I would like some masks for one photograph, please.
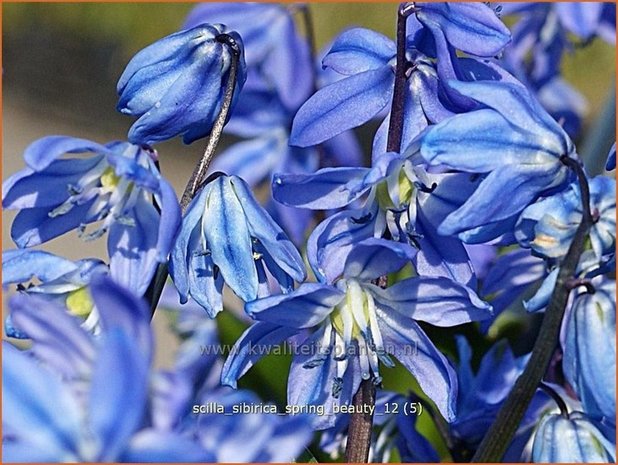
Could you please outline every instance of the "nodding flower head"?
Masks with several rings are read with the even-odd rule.
[[[117,91],[120,97],[117,108],[120,112],[139,118],[131,127],[128,137],[130,141],[139,144],[149,144],[166,140],[182,134],[185,143],[190,143],[208,135],[221,109],[234,60],[237,64],[234,95],[239,94],[246,77],[242,40],[236,32],[229,31],[222,25],[202,24],[196,27],[178,32],[159,40],[137,53],[128,64],[117,84]]]
[[[242,179],[235,176],[220,175],[206,185],[192,201],[187,211],[171,257],[171,274],[184,302],[190,294],[213,318],[222,308],[221,294],[224,281],[244,302],[269,294],[269,274],[285,292],[293,287],[293,280],[301,281],[305,279],[304,263],[298,251],[280,228],[254,198],[248,186]]]

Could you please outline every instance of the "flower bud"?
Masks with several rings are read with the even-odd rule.
[[[138,52],[128,64],[117,85],[117,91],[120,97],[117,108],[122,113],[138,117],[128,133],[129,140],[137,144],[149,144],[166,140],[182,134],[185,143],[190,143],[209,134],[221,108],[233,61],[239,59],[238,63],[234,96],[240,92],[246,76],[243,47],[240,36],[235,32],[229,31],[222,25],[203,24],[196,27],[175,33],[160,40]]]

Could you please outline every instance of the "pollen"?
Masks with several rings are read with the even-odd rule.
[[[94,304],[85,286],[74,291],[69,294],[66,300],[66,305],[69,310],[71,314],[81,317],[87,317],[91,312],[94,306]]]
[[[538,234],[532,243],[540,247],[547,248],[553,247],[557,244],[557,240],[554,238],[545,234]]]
[[[111,189],[115,188],[119,184],[120,178],[114,171],[113,167],[107,167],[101,176],[100,181],[101,179],[101,185],[106,188]]]

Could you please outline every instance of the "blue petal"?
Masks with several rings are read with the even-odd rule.
[[[559,271],[558,266],[546,276],[541,285],[533,297],[528,300],[523,302],[525,309],[529,312],[535,312],[543,309],[548,305],[555,287]]]
[[[379,304],[399,313],[405,317],[426,322],[439,327],[448,327],[489,318],[492,313],[491,305],[481,300],[474,291],[447,278],[439,277],[414,277],[399,282],[383,290],[374,286],[370,288],[375,295],[376,300]]]
[[[451,278],[460,283],[472,287],[476,287],[476,279],[470,258],[461,240],[457,238],[439,235],[435,226],[426,217],[425,210],[429,211],[431,215],[441,206],[432,200],[441,201],[436,192],[436,196],[428,195],[427,202],[419,201],[419,207],[417,211],[416,232],[419,236],[417,240],[419,244],[419,250],[414,260],[416,271],[421,276],[446,277]],[[440,215],[431,219],[441,221]],[[423,195],[419,193],[418,199]],[[436,190],[440,189],[440,184]]]
[[[221,383],[229,386],[235,388],[237,387],[237,380],[247,372],[259,359],[268,354],[269,349],[277,345],[298,332],[298,330],[268,323],[262,322],[257,322],[246,330],[237,341],[231,351],[224,365],[221,375]]]
[[[325,220],[314,229],[307,242],[307,256],[311,267],[318,280],[328,283],[332,283],[343,274],[346,259],[357,243],[365,239],[373,236],[376,211],[369,213],[359,210],[354,211],[344,211],[336,214]]]
[[[167,180],[161,178],[159,182],[159,191],[156,196],[156,200],[160,207],[160,215],[158,232],[156,245],[157,259],[160,263],[166,261],[174,243],[181,221],[181,209],[174,189]]]
[[[208,246],[211,252],[213,261],[220,269],[226,283],[242,300],[247,301],[253,300],[257,296],[258,280],[254,262],[250,233],[243,208],[228,177],[222,176],[212,182],[212,186],[209,193],[203,219],[203,230],[208,242]]]
[[[330,315],[336,305],[345,297],[344,293],[332,286],[314,283],[305,283],[291,293],[272,296],[247,303],[244,308],[248,314],[257,320],[297,329],[309,328],[317,325]]]
[[[197,36],[196,31],[191,28],[187,28],[163,38],[141,50],[131,59],[120,78],[117,85],[117,92],[120,94],[124,92],[126,87],[137,72],[149,65],[175,61],[174,59],[185,46],[192,36]],[[213,39],[218,32],[213,26],[207,25],[203,25],[200,34],[203,41]]]
[[[128,139],[135,144],[150,144],[168,139],[185,133],[197,125],[205,135],[209,132],[218,111],[218,104],[221,94],[221,61],[219,55],[207,53],[204,58],[192,63],[163,95],[159,97],[155,105],[140,117],[132,126],[128,134]]]
[[[63,215],[52,217],[49,216],[49,208],[45,207],[22,210],[16,215],[11,226],[11,237],[18,247],[22,248],[35,246],[48,241],[76,228],[83,224],[88,224],[96,219],[89,212],[95,200],[93,199],[84,204],[75,206],[69,211]]]
[[[340,34],[335,40],[328,53],[322,61],[323,67],[328,67],[343,75],[353,75],[383,67],[396,56],[396,47],[393,41],[380,33],[365,28],[352,28]]]
[[[560,166],[555,166],[554,169],[539,173],[537,168],[530,165],[523,164],[519,166],[507,166],[497,169],[488,175],[464,205],[454,212],[447,216],[438,229],[439,234],[449,235],[457,234],[470,229],[510,218],[521,211],[538,197],[541,193],[559,185],[566,180],[568,173],[563,171]]]
[[[160,217],[154,206],[141,195],[134,207],[126,213],[126,217],[131,220],[130,224],[123,222],[114,222],[110,228],[108,239],[108,254],[110,258],[110,273],[114,279],[140,296],[145,293],[156,270],[158,263],[158,252],[156,246]]]
[[[52,254],[48,252],[37,250],[26,250],[16,249],[3,251],[2,256],[2,284],[24,283],[29,281],[34,277],[38,278],[42,283],[50,281],[77,270],[78,268],[77,264],[67,259]]]
[[[346,130],[356,127],[368,121],[386,107],[390,101],[394,76],[392,69],[388,67],[383,67],[346,78],[324,87],[315,94],[303,105],[295,116],[290,138],[290,144],[304,147],[318,144],[335,136]]]
[[[70,197],[69,191],[71,186],[78,186],[82,178],[102,160],[104,156],[95,156],[85,159],[67,159],[55,160],[41,172],[34,172],[29,167],[17,173],[3,183],[3,207],[9,209],[19,209],[41,207],[54,207],[60,205]]]
[[[170,257],[170,274],[180,295],[181,304],[187,301],[190,290],[189,279],[189,271],[191,264],[191,258],[194,251],[192,249],[195,245],[191,239],[195,230],[199,228],[205,208],[211,186],[206,186],[196,195],[190,203],[185,214],[173,248]],[[198,232],[196,234],[202,234]]]
[[[288,274],[297,281],[303,281],[306,277],[305,266],[301,256],[296,248],[277,224],[261,206],[256,201],[246,183],[240,177],[232,176],[230,182],[242,206],[248,223],[251,236],[258,239],[276,263]]]
[[[412,260],[416,254],[416,250],[407,244],[394,242],[389,240],[377,238],[368,238],[354,245],[347,258],[344,267],[344,276],[350,278],[357,278],[363,281],[369,281],[383,275],[397,271]]]
[[[105,330],[101,337],[99,351],[92,378],[89,402],[89,426],[100,442],[98,459],[102,461],[114,461],[127,446],[127,442],[142,421],[145,410],[148,391],[148,374],[150,358],[143,353],[132,333],[126,331],[127,328],[116,326]]]
[[[224,281],[222,274],[217,271],[217,267],[214,263],[210,254],[196,252],[191,254],[188,266],[189,273],[188,282],[188,290],[191,296],[208,314],[213,319],[219,312],[223,310],[223,301],[222,297]]]
[[[606,440],[601,433],[585,415],[579,412],[575,412],[568,419],[558,414],[546,414],[541,420],[537,428],[532,449],[532,460],[536,462],[557,463],[606,463],[615,461],[615,445]]]
[[[35,444],[60,460],[75,460],[82,429],[82,413],[76,401],[54,373],[48,372],[25,353],[3,341],[2,388],[3,425],[5,429]],[[4,460],[11,459],[6,454]]]
[[[80,139],[67,136],[48,136],[36,141],[26,148],[24,155],[24,160],[29,167],[36,171],[42,171],[61,156],[66,153],[78,153],[91,152],[101,154],[110,154],[111,152],[103,145],[84,139]]]
[[[323,342],[325,330],[324,325],[301,344],[295,355],[290,368],[290,374],[288,380],[287,400],[289,405],[323,405],[326,412],[333,412],[333,405],[349,405],[361,382],[360,369],[357,357],[352,357],[348,362],[348,366],[341,381],[342,389],[337,399],[332,395],[334,382],[337,377],[337,361],[333,360],[332,346],[324,347]],[[310,415],[314,429],[325,429],[334,426],[337,417],[333,415]],[[324,362],[312,367],[309,363],[317,357],[325,357]]]
[[[615,341],[616,324],[615,301],[615,282],[605,279],[600,282],[592,282],[596,289],[595,294],[588,294],[576,297],[566,327],[563,367],[566,378],[576,391],[583,404],[585,412],[593,418],[607,417],[614,418],[616,407],[616,377],[614,376],[616,368]]]
[[[596,32],[603,14],[604,3],[596,2],[591,2],[587,5],[580,4],[576,2],[565,2],[563,3],[556,3],[554,7],[560,19],[561,24],[568,30],[583,40],[589,40]]]
[[[12,321],[19,330],[24,332],[33,341],[32,353],[64,376],[74,379],[90,375],[93,360],[95,355],[93,343],[81,327],[77,319],[67,313],[65,309],[53,302],[31,295],[16,295],[11,298],[9,305],[11,312]]]
[[[176,433],[165,431],[161,431],[154,429],[145,429],[132,437],[127,449],[122,454],[118,461],[132,463],[149,463],[153,462],[166,463],[172,463],[181,462],[185,463],[202,462],[215,462],[216,458],[213,454],[207,451],[196,441]]]
[[[405,317],[397,312],[385,312],[377,308],[378,322],[383,338],[385,350],[396,357],[414,376],[422,389],[435,404],[442,415],[449,422],[453,421],[455,416],[458,385],[456,373],[442,353],[438,350],[421,329],[411,318]]]
[[[364,194],[372,186],[363,182],[365,177],[369,172],[369,168],[324,168],[313,174],[275,174],[273,178],[273,197],[280,203],[301,208],[322,209],[333,209],[346,206]]]
[[[263,66],[272,80],[284,105],[288,108],[295,110],[306,100],[313,88],[313,64],[309,46],[306,38],[298,34],[293,17],[287,16],[277,30],[275,45],[271,50],[266,59]]]
[[[449,43],[455,48],[477,56],[491,57],[498,54],[510,41],[510,32],[490,7],[481,3],[467,2],[465,3],[418,3],[418,11],[416,15],[420,22],[432,28],[438,27],[444,34]]]
[[[115,282],[109,276],[94,276],[91,281],[90,290],[95,305],[99,313],[102,331],[111,331],[116,328],[120,328],[125,333],[130,335],[144,353],[146,358],[152,355],[152,336],[150,326],[150,311],[144,300],[139,298]]]

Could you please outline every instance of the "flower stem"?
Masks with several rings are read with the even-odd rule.
[[[396,62],[395,77],[389,124],[389,128],[387,142],[387,151],[400,152],[403,127],[403,122],[405,98],[405,88],[407,83],[406,74],[409,64],[406,58],[406,28],[407,18],[413,10],[408,3],[402,3],[399,7],[397,25],[397,41]]]
[[[227,121],[232,102],[237,79],[237,74],[240,55],[240,50],[239,46],[233,38],[227,34],[219,34],[216,38],[217,41],[228,46],[232,54],[232,58],[230,69],[223,100],[220,111],[215,121],[202,157],[200,161],[194,170],[181,198],[181,208],[184,213],[203,181],[207,172],[222,134],[223,129]]]
[[[368,413],[369,409],[365,409],[364,406],[371,406],[375,405],[376,391],[376,387],[372,379],[362,381],[357,392],[353,397],[354,413],[352,415],[348,432],[348,436],[345,453],[345,461],[348,463],[367,463],[368,461],[373,421],[373,413]]]
[[[373,407],[375,405],[376,387],[372,378],[361,382],[358,390],[353,399],[353,403],[356,408],[351,416],[345,453],[346,463],[367,463],[369,454],[373,421],[373,414],[363,413],[372,409],[366,409],[365,406]],[[387,150],[399,152],[401,143],[404,112],[406,77],[406,72],[409,64],[406,59],[406,28],[407,18],[413,10],[407,2],[399,5],[397,24],[397,46],[395,78],[389,125],[387,144]],[[383,288],[387,287],[387,276],[382,276],[374,280],[374,284]]]
[[[577,229],[573,240],[561,265],[551,300],[545,311],[541,327],[530,358],[524,371],[517,380],[512,390],[499,411],[494,422],[483,439],[471,462],[500,462],[526,410],[545,374],[557,345],[562,322],[570,292],[573,287],[571,281],[584,248],[587,235],[593,223],[593,218],[590,208],[589,186],[581,163],[564,155],[560,161],[575,172],[580,186],[583,210],[582,220]]]
[[[237,81],[238,68],[240,59],[240,47],[234,39],[227,34],[219,34],[215,39],[230,49],[232,56],[228,78],[220,111],[215,121],[204,152],[199,162],[195,168],[186,186],[181,199],[180,205],[183,214],[203,183],[221,137],[223,129],[227,121],[232,102]],[[159,265],[153,278],[145,294],[145,298],[149,302],[151,314],[153,317],[168,276],[168,265],[164,262]]]

